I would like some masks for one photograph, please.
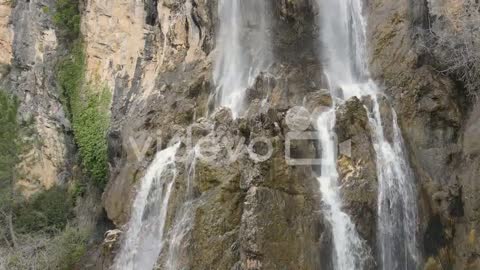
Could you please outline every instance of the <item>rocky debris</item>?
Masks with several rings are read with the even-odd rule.
[[[256,100],[263,100],[267,98],[272,92],[275,87],[275,79],[269,76],[269,74],[264,73],[260,73],[255,80],[254,84],[246,90],[246,99],[248,103],[250,103]]]
[[[228,126],[233,122],[233,118],[231,110],[229,108],[221,107],[213,114],[213,119],[217,125],[221,125]]]
[[[98,246],[90,246],[86,256],[76,265],[75,270],[100,270],[109,269],[113,263],[117,252],[120,247],[123,231],[116,229],[104,231],[103,239]]]
[[[313,112],[325,109],[322,107],[331,107],[333,104],[332,99],[328,90],[326,89],[322,89],[317,91],[309,93],[305,96],[305,102],[304,106],[310,111]]]
[[[107,252],[111,252],[111,251],[113,248],[118,247],[118,242],[120,238],[120,236],[124,233],[120,230],[116,229],[112,230],[110,230],[104,233],[104,240],[102,244],[106,250]]]

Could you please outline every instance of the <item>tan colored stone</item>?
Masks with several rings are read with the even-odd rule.
[[[97,79],[107,84],[113,90],[116,76],[129,76],[129,78],[133,78],[138,58],[142,52],[145,42],[144,36],[145,32],[145,14],[143,2],[139,1],[123,0],[108,0],[106,1],[88,1],[86,5],[85,14],[82,20],[82,32],[85,37],[86,47],[87,77],[90,79]]]
[[[0,0],[0,65],[5,64],[9,65],[11,63],[12,53],[13,32],[10,23],[9,23],[12,10],[11,5],[12,5],[10,0]]]
[[[62,176],[61,168],[65,166],[65,156],[67,152],[66,146],[63,134],[57,131],[55,124],[46,118],[40,116],[35,119],[34,128],[36,133],[33,137],[24,138],[24,142],[29,150],[21,155],[21,162],[18,166],[19,171],[17,183],[17,187],[26,198],[40,190],[48,189],[54,186]]]

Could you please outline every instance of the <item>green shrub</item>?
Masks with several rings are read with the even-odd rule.
[[[79,0],[57,0],[55,8],[55,12],[53,16],[53,21],[60,31],[61,36],[65,38],[70,40],[74,40],[78,38],[80,34],[80,28],[81,16],[79,10]]]
[[[53,270],[67,270],[74,269],[74,267],[86,253],[89,231],[67,225],[64,230],[58,232],[53,236],[40,233],[25,235],[19,235],[18,244],[17,248],[11,248],[3,249],[0,245],[0,268],[5,265],[6,269],[13,270],[38,269]],[[4,264],[2,266],[2,259]]]
[[[32,233],[42,231],[52,233],[64,229],[67,224],[69,219],[73,217],[73,203],[67,191],[60,187],[54,187],[49,190],[44,191],[36,195],[28,201],[22,203],[16,206],[15,211],[14,224],[18,232],[23,233]]]
[[[43,6],[42,8],[42,12],[46,14],[47,14],[51,11],[50,10],[48,6]]]
[[[49,264],[50,267],[54,266],[52,269],[68,270],[73,268],[85,254],[87,249],[88,232],[87,231],[69,226],[67,226],[59,235],[54,238],[51,245],[49,245],[49,254],[53,255],[53,260]]]
[[[73,115],[73,123],[75,134],[82,159],[82,163],[89,171],[93,179],[98,186],[103,187],[107,178],[107,168],[108,164],[107,157],[107,140],[106,138],[110,120],[109,114],[110,96],[109,90],[104,88],[97,93],[90,88],[85,91],[85,100],[74,106],[80,106],[79,110]]]
[[[18,124],[16,119],[18,106],[18,102],[15,97],[9,95],[0,89],[0,160],[0,184],[3,182],[9,182],[13,174],[13,168],[17,161],[18,147],[17,143],[18,135]]]
[[[72,199],[75,202],[79,197],[83,197],[87,191],[87,187],[86,183],[75,181],[73,185],[70,189],[69,191]]]
[[[107,142],[106,138],[110,120],[109,112],[109,108],[111,97],[110,91],[101,85],[86,85],[85,74],[85,62],[84,45],[80,35],[80,19],[78,7],[78,0],[58,0],[56,6],[56,12],[54,15],[54,20],[57,25],[63,32],[68,33],[67,37],[73,41],[69,53],[59,64],[57,70],[57,79],[62,95],[62,101],[73,125],[74,137],[79,149],[82,164],[98,187],[103,188],[106,182],[108,169],[107,156]]]
[[[18,106],[17,100],[0,89],[0,168],[0,211],[6,213],[11,213],[13,201],[13,186],[15,175],[15,167],[18,162],[18,133],[19,127],[16,118]],[[6,217],[0,214],[0,235],[2,232],[2,223],[6,222]]]
[[[80,92],[84,82],[85,66],[85,58],[83,48],[83,43],[80,41],[76,41],[69,53],[59,64],[57,68],[57,80],[61,89],[62,101],[71,119],[75,109],[79,110],[78,106],[73,109],[73,105],[79,103],[80,96]]]
[[[110,92],[106,87],[95,85],[85,85],[85,57],[83,51],[83,46],[81,42],[77,42],[68,58],[61,62],[58,69],[57,78],[62,91],[62,98],[73,124],[74,136],[79,149],[82,160],[82,164],[87,170],[96,185],[103,189],[107,178],[107,142],[106,138],[110,121],[109,108],[111,100],[111,96]]]

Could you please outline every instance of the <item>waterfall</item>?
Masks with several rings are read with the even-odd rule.
[[[333,264],[335,270],[340,270],[363,269],[366,257],[368,256],[368,252],[364,245],[363,241],[358,235],[352,221],[348,215],[342,211],[342,203],[338,186],[338,173],[336,167],[336,143],[334,131],[335,119],[335,109],[323,113],[318,117],[316,125],[322,149],[321,154],[322,159],[321,166],[321,174],[317,179],[319,182],[322,196],[322,200],[325,205],[324,213],[327,220],[331,224],[334,247],[334,253]]]
[[[219,22],[219,29],[217,34],[216,47],[216,55],[213,74],[213,79],[216,86],[216,105],[231,108],[234,118],[242,115],[245,105],[245,93],[248,87],[252,85],[254,81],[261,71],[265,70],[271,64],[270,45],[268,35],[268,31],[270,21],[267,1],[249,0],[219,0],[218,6]]]
[[[378,214],[379,237],[378,238],[380,246],[382,269],[418,269],[420,258],[416,236],[417,216],[416,193],[413,174],[407,160],[404,152],[403,139],[397,121],[395,113],[392,108],[393,121],[393,143],[389,143],[384,137],[378,102],[375,102],[374,112],[370,117],[370,122],[375,134],[375,140],[374,145],[377,156],[377,173],[379,181]]]
[[[393,141],[389,142],[385,137],[377,94],[381,94],[376,84],[371,80],[368,68],[368,63],[366,33],[366,22],[362,14],[362,0],[318,0],[320,7],[319,24],[322,29],[322,40],[325,47],[323,54],[327,58],[325,74],[329,82],[332,94],[342,102],[350,97],[370,96],[374,107],[368,111],[369,121],[372,131],[372,137],[376,154],[377,176],[379,184],[378,205],[378,245],[381,268],[386,270],[407,269],[414,269],[418,268],[420,257],[416,236],[417,216],[416,192],[413,174],[406,158],[403,140],[397,121],[395,112],[391,109],[392,115]]]
[[[136,195],[132,210],[131,218],[128,224],[128,229],[125,235],[119,252],[116,256],[113,269],[123,270],[128,269],[140,269],[149,270],[153,269],[160,253],[161,253],[164,245],[164,231],[169,199],[176,176],[175,156],[180,144],[177,144],[157,153],[154,159],[148,168],[145,175],[141,181],[140,188]]]
[[[191,230],[194,220],[194,213],[197,206],[197,202],[194,197],[193,186],[196,174],[195,173],[195,169],[198,156],[197,155],[198,148],[196,147],[187,155],[187,161],[185,164],[187,175],[187,182],[186,191],[184,197],[184,202],[177,214],[174,225],[170,233],[169,246],[168,255],[167,253],[166,269],[170,270],[187,269],[189,260],[187,251],[188,241],[187,237]]]

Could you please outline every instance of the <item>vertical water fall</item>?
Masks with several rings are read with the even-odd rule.
[[[392,143],[387,140],[384,133],[379,103],[377,97],[379,90],[375,83],[371,80],[368,68],[366,33],[366,22],[362,14],[362,0],[317,0],[320,7],[319,24],[322,30],[321,37],[325,48],[322,55],[327,58],[325,72],[332,94],[340,100],[345,100],[353,96],[369,96],[372,101],[373,105],[369,112],[369,118],[376,155],[377,175],[379,184],[378,205],[378,234],[379,256],[381,269],[387,270],[406,269],[417,269],[420,258],[416,236],[417,216],[416,193],[414,179],[404,152],[403,139],[397,121],[395,112],[391,109],[393,117],[392,123],[393,135]]]
[[[149,270],[153,269],[158,258],[164,246],[164,231],[169,199],[174,181],[176,177],[175,156],[179,147],[179,142],[177,144],[157,153],[154,159],[148,168],[144,177],[143,177],[133,205],[131,217],[128,223],[128,229],[125,235],[119,252],[116,256],[113,269],[123,270],[128,269],[138,269]]]
[[[217,105],[227,107],[231,109],[235,118],[242,115],[245,104],[245,91],[254,81],[261,71],[265,70],[271,63],[270,44],[267,32],[270,21],[267,1],[251,0],[219,0],[218,6],[219,22],[219,29],[217,34],[216,47],[217,53],[214,66],[213,79],[216,86],[216,101]]]
[[[187,247],[189,242],[188,235],[190,233],[194,220],[195,211],[197,206],[197,201],[194,196],[193,185],[196,175],[195,170],[197,162],[197,147],[194,147],[187,157],[187,162],[185,163],[187,183],[186,184],[186,190],[184,196],[184,201],[176,215],[174,225],[170,233],[169,246],[166,263],[166,269],[170,270],[187,269],[189,261],[188,258]]]
[[[338,173],[336,167],[336,143],[334,131],[335,121],[335,109],[334,108],[323,113],[318,117],[316,125],[322,150],[321,153],[321,174],[317,179],[319,182],[323,203],[325,204],[324,213],[327,220],[331,224],[334,249],[334,258],[332,258],[333,264],[335,270],[349,270],[353,269],[360,270],[364,268],[364,264],[368,255],[368,251],[365,246],[363,241],[359,236],[351,219],[346,213],[342,211],[342,202],[338,185]]]

